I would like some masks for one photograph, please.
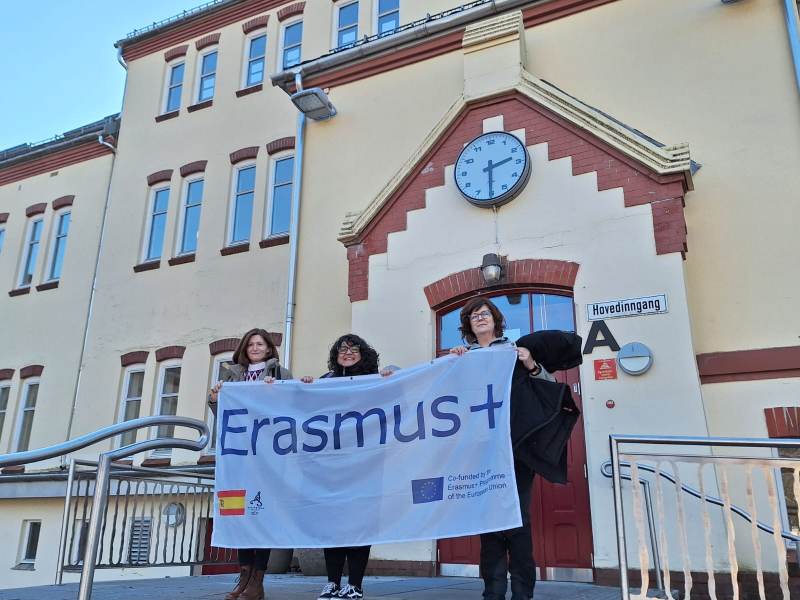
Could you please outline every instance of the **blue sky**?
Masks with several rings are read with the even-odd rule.
[[[0,0],[0,150],[26,142],[36,142],[120,111],[126,72],[117,61],[114,43],[131,31],[197,6],[205,0]]]

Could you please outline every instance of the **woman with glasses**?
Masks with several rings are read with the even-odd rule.
[[[371,546],[361,546],[357,547],[341,547],[325,548],[324,553],[328,582],[318,596],[318,600],[326,600],[336,598],[359,599],[363,598],[362,584],[369,557]],[[360,376],[379,373],[379,354],[365,340],[355,334],[346,334],[337,339],[330,349],[328,361],[328,372],[319,378]],[[348,584],[341,586],[341,581],[346,560],[349,568]],[[315,378],[305,375],[300,381],[311,384]],[[389,369],[380,370],[381,376],[390,376],[393,371]]]
[[[208,404],[212,412],[216,417],[219,392],[225,382],[262,381],[269,384],[277,380],[291,379],[291,373],[279,364],[278,350],[265,329],[254,328],[243,335],[232,357],[233,363],[221,371],[221,379],[209,391]],[[263,581],[271,550],[262,548],[238,549],[238,560],[240,568],[240,575],[234,589],[225,596],[225,600],[263,600],[264,594]]]
[[[484,583],[483,600],[505,600],[508,574],[510,572],[512,600],[527,600],[533,597],[536,574],[530,520],[531,490],[535,471],[515,457],[514,465],[523,526],[514,529],[481,534],[480,568]],[[469,345],[451,348],[450,353],[461,355],[470,350],[511,343],[503,334],[505,326],[504,317],[495,304],[485,298],[473,298],[460,311],[460,333]],[[512,438],[515,412],[515,398],[529,377],[555,381],[553,377],[534,360],[529,349],[525,347],[525,340],[531,336],[525,336],[517,342],[517,360],[512,378],[511,401]]]

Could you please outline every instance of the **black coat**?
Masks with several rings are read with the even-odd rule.
[[[511,398],[511,436],[515,460],[520,461],[552,483],[567,483],[567,444],[572,431],[580,415],[568,385],[531,377],[521,362],[517,360],[512,377]],[[581,338],[575,334],[555,331],[541,331],[524,336],[517,341],[517,346],[527,348],[535,361],[549,371],[570,368],[582,363]]]

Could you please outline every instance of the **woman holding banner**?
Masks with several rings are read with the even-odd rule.
[[[243,335],[234,353],[232,359],[234,364],[228,366],[221,371],[221,379],[209,390],[208,405],[216,416],[219,391],[225,382],[262,381],[269,384],[277,380],[291,379],[291,372],[280,366],[278,351],[266,330],[255,327]],[[240,575],[234,589],[225,596],[225,600],[263,600],[264,596],[263,580],[270,555],[270,548],[238,549],[238,560],[240,568]]]
[[[516,342],[518,359],[513,372],[511,391],[511,432],[514,451],[514,465],[523,526],[514,529],[481,534],[480,568],[484,582],[483,600],[505,600],[508,574],[510,572],[512,600],[527,600],[533,597],[536,576],[530,520],[531,489],[535,472],[539,472],[548,480],[563,483],[566,479],[566,442],[579,413],[566,386],[554,383],[556,379],[532,356],[554,368],[563,369],[580,364],[580,338],[568,332],[549,331],[528,334]],[[469,350],[510,343],[503,335],[505,324],[503,315],[494,303],[484,298],[473,298],[460,311],[460,332],[470,347],[460,346],[451,349],[451,353],[462,355]],[[542,460],[540,455],[531,453],[525,441],[533,439],[537,430],[551,434],[545,442],[548,460]]]
[[[328,582],[321,591],[318,600],[327,600],[336,598],[357,599],[363,598],[362,584],[369,558],[371,546],[361,546],[357,547],[341,547],[325,548],[324,552]],[[329,371],[320,378],[360,376],[379,373],[379,354],[365,340],[355,334],[346,334],[337,339],[331,347],[329,352],[328,367]],[[341,581],[346,560],[349,570],[348,583],[342,587]],[[300,381],[311,384],[315,378],[305,375]],[[389,369],[380,370],[381,376],[390,376],[393,371]]]

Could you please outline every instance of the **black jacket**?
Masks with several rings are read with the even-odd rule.
[[[520,461],[552,483],[567,483],[567,445],[572,431],[580,415],[568,385],[539,378],[533,378],[521,362],[517,360],[512,377],[511,395],[511,436],[515,460]],[[548,370],[561,370],[579,365],[582,361],[581,338],[574,333],[555,331],[540,331],[522,337],[516,342],[517,346],[527,348],[535,361]]]

